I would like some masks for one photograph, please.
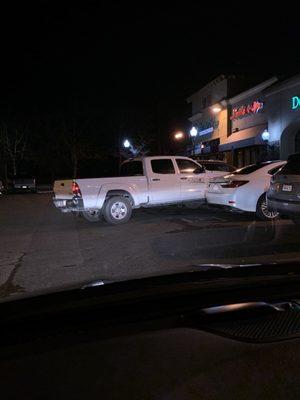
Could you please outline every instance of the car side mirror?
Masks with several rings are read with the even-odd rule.
[[[194,174],[198,174],[205,173],[205,169],[202,165],[200,168],[200,166],[196,168],[193,172]]]

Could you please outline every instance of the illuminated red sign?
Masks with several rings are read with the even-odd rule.
[[[242,118],[248,116],[252,114],[255,114],[262,110],[264,106],[264,103],[259,101],[253,101],[253,103],[246,105],[242,105],[238,107],[232,109],[232,113],[230,119],[232,120]]]

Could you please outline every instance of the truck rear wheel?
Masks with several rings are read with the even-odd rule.
[[[128,222],[131,217],[132,211],[132,206],[130,201],[128,198],[121,196],[114,196],[107,199],[104,205],[103,210],[103,216],[106,222],[113,224],[122,224]]]

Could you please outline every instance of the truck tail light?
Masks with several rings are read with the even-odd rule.
[[[73,195],[78,197],[82,197],[82,194],[79,186],[77,182],[75,181],[73,181],[72,184],[72,191]]]
[[[220,185],[224,188],[237,188],[246,184],[250,182],[249,181],[243,180],[238,180],[234,181],[231,181],[225,184]]]

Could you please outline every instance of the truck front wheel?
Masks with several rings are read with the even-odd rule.
[[[132,211],[132,206],[130,201],[128,198],[121,196],[113,196],[115,197],[108,198],[105,202],[103,209],[103,216],[106,222],[113,224],[120,224],[128,222],[131,217]]]

